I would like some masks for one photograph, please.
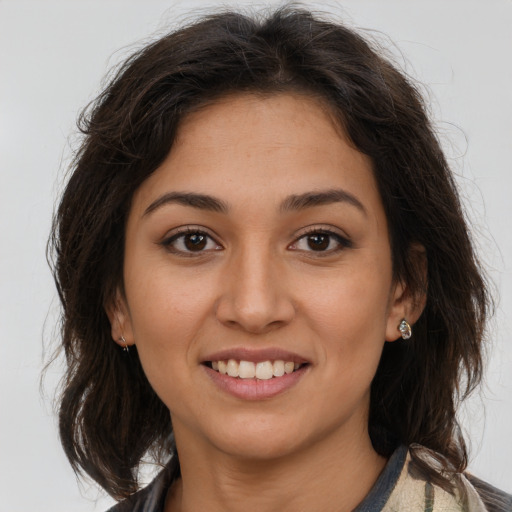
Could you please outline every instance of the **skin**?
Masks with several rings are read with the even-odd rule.
[[[317,100],[293,94],[231,96],[185,117],[168,158],[135,193],[127,224],[124,270],[124,293],[109,310],[113,340],[136,344],[143,368],[155,391],[170,410],[183,476],[168,493],[166,511],[246,511],[335,511],[352,510],[366,495],[387,462],[373,450],[368,433],[369,390],[384,344],[399,338],[398,325],[404,316],[412,324],[420,314],[403,285],[393,281],[387,221],[368,157],[354,149]],[[299,354],[310,363],[302,378],[287,391],[265,400],[242,400],[223,391],[209,378],[202,363],[211,352],[232,348],[276,347]],[[346,200],[283,211],[282,202],[291,196],[335,189],[345,191],[361,205]],[[165,194],[175,192],[209,194],[229,206],[225,213],[168,201],[147,209]],[[187,226],[211,236],[202,250],[187,252],[184,236],[166,244],[179,228]],[[321,250],[306,236],[309,230],[326,236],[327,250]],[[335,234],[350,242],[340,244]]]

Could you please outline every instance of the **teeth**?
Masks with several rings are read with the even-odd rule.
[[[227,374],[231,377],[238,377],[239,375],[239,365],[236,360],[230,359],[227,363]]]
[[[273,376],[273,366],[271,362],[269,361],[265,361],[263,362],[258,362],[256,365],[256,377],[257,379],[266,380],[271,379]]]
[[[279,377],[284,375],[285,371],[285,365],[284,361],[280,360],[278,360],[273,363],[273,374],[275,377]]]
[[[222,374],[226,374],[227,372],[227,363],[224,361],[218,361],[218,371]],[[212,366],[213,368],[213,365]]]
[[[226,374],[231,377],[245,379],[251,379],[255,378],[261,380],[268,380],[274,377],[280,377],[285,374],[289,374],[301,367],[301,364],[290,361],[277,360],[273,362],[269,361],[265,361],[256,363],[249,361],[230,359],[227,361],[220,360],[211,362],[212,369],[217,371],[222,374]]]
[[[239,366],[239,377],[243,379],[247,379],[254,378],[256,375],[256,367],[254,363],[252,362],[244,361],[240,361]]]

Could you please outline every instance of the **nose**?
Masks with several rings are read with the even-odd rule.
[[[287,324],[295,317],[295,307],[291,297],[290,289],[286,284],[286,273],[280,264],[279,257],[270,255],[267,249],[254,250],[254,244],[252,250],[240,252],[238,256],[230,261],[223,274],[222,292],[217,302],[216,309],[216,315],[219,321],[232,328],[237,328],[252,333],[264,333]]]

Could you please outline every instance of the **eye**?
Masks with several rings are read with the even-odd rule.
[[[349,240],[337,233],[331,232],[333,231],[315,229],[302,236],[289,246],[289,249],[307,252],[314,252],[331,254],[342,250],[352,245]]]
[[[202,253],[212,251],[222,250],[223,249],[208,233],[197,229],[187,228],[168,237],[161,243],[165,248],[171,252],[182,255],[191,255],[194,253]]]

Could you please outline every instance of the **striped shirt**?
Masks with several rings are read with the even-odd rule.
[[[418,476],[418,471],[414,471],[414,463],[406,446],[401,446],[395,450],[373,487],[363,501],[352,512],[512,512],[512,496],[503,492],[470,475],[460,475],[453,495],[440,487]],[[168,489],[174,482],[169,469],[164,469],[148,486],[112,508],[107,512],[164,512],[165,501]]]

